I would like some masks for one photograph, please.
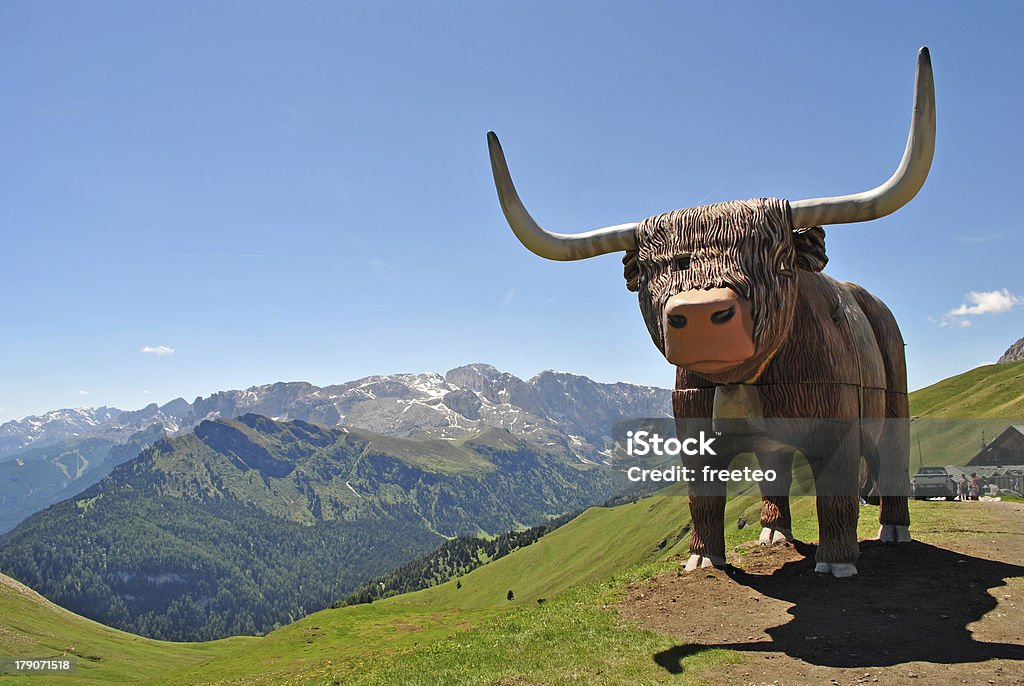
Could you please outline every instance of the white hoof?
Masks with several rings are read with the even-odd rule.
[[[854,576],[858,573],[855,565],[851,563],[830,563],[818,562],[815,567],[815,572],[823,574],[831,573],[835,578],[846,578]]]
[[[759,537],[759,543],[763,546],[777,545],[793,540],[791,532],[785,529],[774,529],[767,527],[763,527]]]
[[[688,572],[693,571],[699,568],[720,567],[725,566],[725,560],[717,557],[702,556],[697,554],[692,554],[684,566],[684,571]]]
[[[908,526],[886,524],[880,527],[878,537],[879,541],[886,543],[907,543],[913,541]]]

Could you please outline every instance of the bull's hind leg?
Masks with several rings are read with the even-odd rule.
[[[860,457],[859,437],[848,436],[831,454],[822,455],[809,460],[815,480],[816,504],[819,528],[819,543],[815,558],[816,562],[815,571],[821,573],[830,573],[836,577],[848,577],[857,574],[856,562],[859,555],[857,528],[859,513],[859,501],[858,492]]]
[[[869,319],[885,364],[886,388],[883,413],[861,414],[865,417],[885,417],[885,424],[876,450],[869,451],[865,454],[881,499],[879,540],[897,542],[910,542],[908,498],[910,492],[909,471],[909,411],[907,395],[907,379],[904,344],[899,328],[890,311],[876,298],[854,284],[847,284]]]
[[[757,458],[762,471],[772,470],[777,475],[774,482],[761,481],[759,487],[762,495],[761,532],[759,539],[760,544],[764,546],[780,544],[793,540],[789,498],[790,489],[792,484],[792,471],[794,454],[791,449],[778,451],[757,453]]]
[[[873,461],[877,466],[876,482],[881,499],[879,539],[884,542],[905,543],[912,540],[909,528],[910,522],[908,498],[911,489],[909,477],[909,463],[910,441],[906,394],[889,392],[886,399],[886,419],[883,424],[877,450],[868,456],[869,470]]]

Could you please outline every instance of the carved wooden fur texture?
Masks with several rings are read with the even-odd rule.
[[[847,420],[810,438],[782,421],[772,423],[772,438],[806,455],[815,477],[820,540],[817,562],[852,563],[857,559],[858,480],[862,456],[882,496],[880,523],[909,526],[908,508],[909,426],[905,420],[908,416],[906,370],[902,338],[893,316],[882,302],[856,284],[839,282],[819,272],[825,266],[824,233],[820,228],[793,231],[786,201],[762,198],[682,210],[646,219],[636,230],[638,249],[624,258],[627,285],[639,292],[641,309],[654,342],[664,351],[661,310],[669,297],[686,289],[732,288],[753,302],[755,356],[736,369],[713,375],[700,375],[678,367],[672,407],[677,418],[711,418],[716,385],[742,383],[756,385],[767,418]],[[690,507],[693,525],[691,553],[724,560],[724,485],[691,484]],[[789,498],[775,494],[763,498],[762,526],[790,529]],[[793,450],[774,450],[757,454],[763,466],[791,474]],[[689,255],[688,267],[674,270],[676,255]],[[732,457],[724,455],[713,466],[725,466]]]

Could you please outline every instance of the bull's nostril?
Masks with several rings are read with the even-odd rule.
[[[674,328],[684,328],[687,324],[687,318],[682,315],[669,315],[667,319],[670,326]]]
[[[711,315],[711,321],[715,324],[723,324],[731,320],[735,314],[736,309],[735,305],[727,309],[716,312]]]

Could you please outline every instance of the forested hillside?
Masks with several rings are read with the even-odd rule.
[[[468,573],[481,566],[490,563],[537,541],[543,536],[569,521],[578,513],[572,513],[552,520],[548,523],[523,530],[512,531],[493,537],[469,536],[459,536],[446,541],[432,551],[409,562],[394,570],[374,577],[358,587],[342,601],[335,602],[335,607],[366,603],[431,587]]]
[[[34,515],[0,541],[0,568],[64,607],[99,621],[148,636],[178,640],[195,640],[266,631],[331,604],[371,577],[397,567],[455,535],[506,532],[605,500],[612,492],[612,478],[605,468],[583,465],[559,447],[540,448],[497,428],[456,440],[411,440],[248,415],[238,419],[202,423],[192,434],[160,442],[75,499],[65,501]]]

